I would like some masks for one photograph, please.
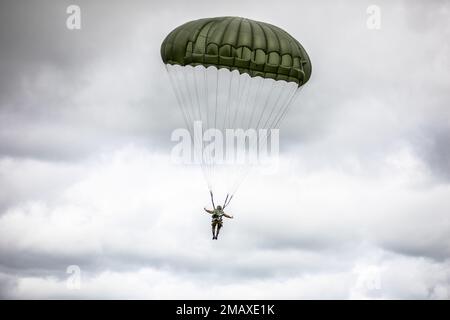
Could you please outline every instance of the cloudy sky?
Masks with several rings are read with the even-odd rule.
[[[448,1],[288,1],[197,1],[10,1],[0,3],[0,298],[18,298],[259,299],[366,299],[448,299],[450,295],[450,46],[450,5]],[[236,219],[225,222],[219,241],[211,241],[209,217],[201,211],[209,203],[207,187],[198,168],[172,163],[170,132],[184,124],[158,52],[160,43],[173,28],[192,19],[226,15],[242,16],[279,25],[298,39],[309,53],[313,66],[313,75],[281,127],[280,170],[269,175],[253,171],[240,188],[229,209]],[[81,7],[81,30],[66,29],[66,7],[73,3]],[[367,28],[367,8],[375,3],[381,9],[381,29]]]

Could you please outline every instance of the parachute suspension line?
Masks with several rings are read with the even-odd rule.
[[[247,168],[247,170],[242,170],[242,167],[241,169],[237,175],[238,177],[230,190],[230,192],[232,195],[233,196],[236,192],[247,176],[250,170],[250,168]]]
[[[202,66],[193,67],[189,66],[182,67],[169,65],[165,65],[187,128],[193,135],[193,139],[202,149],[195,148],[196,153],[202,151],[200,156],[201,168],[211,194],[215,191],[217,174],[222,165],[218,163],[217,150],[212,144],[208,152],[204,152],[206,143],[203,139],[203,131],[213,128],[222,132],[222,137],[226,140],[226,129],[236,129],[239,124],[239,129],[246,130],[252,128],[256,130],[258,142],[263,144],[272,135],[270,129],[277,128],[284,118],[293,102],[297,97],[301,88],[291,83],[258,77],[254,77],[236,72],[220,70],[215,67],[206,68]],[[226,161],[227,170],[230,174],[225,174],[222,178],[221,185],[228,186],[224,206],[228,205],[236,191],[246,178],[251,168],[247,150],[250,150],[249,136],[245,135],[244,164],[230,165]],[[197,120],[204,121],[201,132],[194,133],[193,123]],[[262,127],[270,130],[262,136],[259,132]],[[223,150],[223,157],[227,152],[227,160],[229,150]],[[233,143],[234,148],[240,148],[243,146],[237,146]],[[256,151],[260,154],[259,147]]]
[[[179,85],[180,91],[180,96],[182,99],[182,101],[185,108],[185,111],[188,116],[189,119],[188,130],[193,131],[193,127],[194,117],[193,113],[190,110],[190,101],[187,96],[188,89],[186,85],[186,90],[183,91],[181,85],[186,82],[185,81],[179,78],[183,77],[183,74],[184,70],[180,68],[177,70],[175,70],[176,74],[178,75],[177,80]],[[183,101],[187,101],[185,102],[183,102]]]
[[[243,113],[241,117],[239,117],[240,121],[240,125],[238,128],[245,130],[244,123],[244,119],[249,108],[248,109],[249,104],[249,100],[251,95],[252,83],[252,79],[257,79],[255,78],[251,78],[248,80],[249,82],[246,92],[246,98],[243,105],[243,108],[239,108],[242,109],[242,113]],[[254,101],[253,102],[254,104]]]
[[[217,129],[217,113],[218,99],[219,91],[218,93],[219,87],[219,77],[220,73],[218,68],[216,75],[216,89],[215,104],[214,121],[214,129]]]
[[[200,160],[201,158],[201,165],[204,169],[206,173],[207,177],[208,186],[211,192],[212,192],[213,188],[213,183],[211,177],[211,170],[209,162],[205,157],[206,157],[204,150],[203,131],[204,126],[206,125],[206,130],[208,127],[209,110],[208,105],[208,84],[206,78],[206,68],[202,67],[204,68],[201,68],[203,75],[203,89],[204,87],[202,100],[204,100],[205,110],[205,119],[201,118],[202,124],[202,129],[201,150],[200,148],[201,155]],[[200,105],[200,100],[199,102],[199,107]]]
[[[230,73],[230,80],[229,97],[227,105],[226,115],[224,123],[226,123],[224,132],[226,133],[226,129],[231,129],[233,128],[232,124],[232,120],[237,111],[239,103],[239,98],[243,89],[243,85],[244,87],[246,83],[242,83],[242,78],[240,73],[236,71]],[[226,179],[225,184],[226,186],[230,184],[232,180],[232,174],[233,166],[229,163],[225,163],[225,166],[228,166],[230,174],[226,175]],[[226,152],[227,160],[232,158],[228,156],[231,154],[231,150],[228,149]],[[236,85],[233,87],[233,83]]]
[[[275,116],[269,127],[272,128],[278,128],[281,119],[285,117],[286,112],[291,105],[298,93],[299,92],[297,88],[294,91],[288,95],[286,100],[284,104],[283,103],[280,109]],[[271,131],[270,129],[266,136],[266,140],[271,134]]]
[[[185,85],[189,103],[190,105],[191,113],[193,117],[192,117],[194,121],[196,120],[195,109],[195,108],[191,94],[188,84],[192,84],[192,82],[188,81],[188,79],[185,70],[187,69],[183,69],[180,71],[182,71],[181,73],[184,78],[184,81],[182,81]]]
[[[180,82],[179,76],[182,75],[183,70],[181,67],[171,66],[166,65],[166,68],[172,83],[173,88],[176,93],[177,98],[179,101],[179,107],[181,108],[185,123],[187,128],[192,136],[193,130],[193,122],[191,119],[191,115],[189,111],[189,107],[186,105],[185,101],[187,101],[180,86],[183,81]],[[191,139],[191,147],[193,141]],[[206,180],[206,175],[205,178]]]
[[[199,159],[201,168],[208,186],[208,188],[212,189],[212,184],[208,170],[208,167],[204,165],[203,152],[203,126],[201,132],[192,131],[195,141],[195,145],[202,147],[197,148],[194,147],[194,152],[201,154],[197,154],[197,159]],[[197,99],[195,103],[193,101],[191,107],[193,114],[197,109],[198,113],[196,116],[194,114],[194,121],[200,120],[201,122],[202,118],[201,107],[199,99],[198,90],[198,84],[196,80],[194,67],[188,65],[185,70],[191,70],[192,78],[193,81],[189,82],[193,86],[192,91],[196,91],[195,92]],[[188,94],[191,96],[191,89]],[[187,76],[187,71],[184,75]]]
[[[192,82],[187,81],[186,73],[187,71],[186,67],[172,66],[168,67],[169,73],[172,77],[170,78],[175,81],[173,81],[173,85],[178,94],[180,102],[180,106],[182,107],[186,125],[191,135],[192,139],[191,143],[198,143],[198,136],[194,134],[194,129],[193,125],[195,120],[195,110],[194,105],[188,84],[188,83],[192,85]],[[203,166],[201,166],[202,171],[209,188],[210,186],[209,178]],[[198,155],[193,155],[197,159]],[[184,90],[182,89],[184,84]],[[196,150],[194,148],[194,153]]]
[[[224,73],[227,75],[228,79],[228,94],[226,100],[226,107],[224,112],[221,131],[224,138],[225,140],[226,138],[226,122],[228,118],[230,105],[230,100],[233,98],[231,97],[232,91],[232,80],[234,76],[235,72],[231,72],[227,73]],[[223,165],[226,166],[230,164],[227,164],[225,159],[227,159],[229,150],[224,149],[225,153],[221,155],[224,157],[223,161],[224,159]],[[226,185],[230,185],[230,176],[226,174]],[[226,145],[226,141],[222,141],[223,142],[225,146]]]
[[[189,109],[186,105],[184,101],[187,101],[184,96],[183,92],[181,89],[180,84],[186,82],[180,81],[179,76],[185,71],[179,67],[166,64],[165,66],[172,86],[173,87],[178,104],[183,116],[184,122],[188,130],[192,136],[194,132],[193,127],[193,120],[189,111]],[[201,166],[203,176],[207,182],[209,188],[208,178],[205,171]],[[190,141],[192,148],[192,143],[194,142],[196,137],[192,137],[193,140]]]
[[[218,106],[219,88],[219,81],[220,73],[218,68],[215,68],[217,72],[214,72],[216,80],[215,83],[215,92],[214,113],[214,125],[213,129],[218,131],[217,124],[217,110]],[[217,179],[217,148],[216,150],[217,145],[217,141],[215,140],[214,139],[214,143],[216,147],[214,149],[214,154],[212,160],[213,177],[215,182]],[[222,146],[220,146],[222,149],[223,145],[223,140],[222,142]]]
[[[214,209],[216,209],[214,201],[214,198],[212,190],[210,188],[210,195],[213,208]]]
[[[234,194],[245,179],[248,174],[249,173],[251,168],[249,164],[245,165],[245,163],[243,166],[239,167],[237,172],[236,174],[237,178],[234,180],[234,184],[231,186],[230,193],[233,194]],[[268,104],[269,96],[268,99],[266,101]],[[277,100],[277,102],[279,98],[278,96]],[[256,102],[256,99],[253,101]],[[260,90],[260,88],[257,89]],[[272,93],[273,92],[269,93],[272,94]]]
[[[262,127],[272,129],[266,125],[268,124],[268,123],[272,116],[274,112],[276,113],[277,106],[280,104],[280,108],[281,110],[283,101],[282,103],[284,97],[282,97],[284,92],[283,87],[284,83],[280,82],[279,85],[280,94],[277,97],[276,101],[271,109],[270,113],[267,117]]]
[[[292,94],[288,97],[287,101],[284,105],[280,116],[275,118],[275,121],[271,123],[270,127],[273,128],[278,128],[280,123],[284,118],[289,108],[297,98],[302,87],[297,87]],[[269,132],[263,137],[264,141],[266,144],[268,139],[271,135],[272,131],[270,129]]]
[[[280,114],[290,105],[292,98],[295,94],[297,88],[291,93],[292,89],[288,91],[284,91],[285,89],[289,89],[288,84],[290,83],[282,82],[281,91],[279,92],[284,92],[285,97],[281,98],[281,95],[279,95],[277,101],[274,105],[273,109],[271,111],[270,116],[266,120],[263,126],[264,128],[268,128],[269,132],[263,137],[262,143],[266,144],[271,133],[273,129],[277,128],[274,125],[278,124],[277,120]],[[274,111],[275,113],[273,119],[271,119]],[[281,100],[281,102],[278,109],[277,106]],[[276,111],[274,110],[279,109]]]
[[[270,135],[272,131],[270,129],[276,128],[282,119],[286,114],[289,107],[298,95],[298,87],[294,90],[291,89],[287,91],[284,90],[289,89],[288,83],[278,82],[280,83],[279,87],[280,91],[278,95],[268,118],[267,118],[263,127],[269,129],[269,131],[266,135],[261,137],[260,143],[266,143],[267,139]],[[234,194],[245,179],[250,171],[250,168],[242,167],[239,176],[234,186],[231,190],[231,194]],[[266,104],[268,104],[274,91],[274,86],[275,82],[272,82],[271,90],[266,99]],[[268,127],[266,126],[269,120],[276,109],[278,109]],[[259,121],[258,119],[257,131],[258,133],[260,121],[264,113],[262,110]],[[276,107],[280,104],[279,108]],[[259,140],[259,134],[258,137]]]
[[[242,78],[240,74],[237,76],[238,80],[237,93],[236,91],[234,95],[233,93],[233,103],[235,111],[234,114],[236,113],[238,105],[239,99],[240,94],[241,96],[241,80]],[[231,112],[230,110],[230,115],[228,119],[228,126],[229,128],[233,128],[232,126],[231,117],[232,119]],[[242,86],[245,86],[245,82],[244,85]]]
[[[196,146],[202,146],[194,151],[199,152],[201,154],[196,156],[200,159],[200,165],[207,181],[208,187],[212,188],[212,183],[210,179],[210,176],[208,172],[208,168],[204,166],[203,155],[202,151],[203,149],[203,127],[201,127],[202,131],[200,132],[193,132],[196,140]],[[191,71],[193,88],[192,88],[195,92],[195,96],[197,100],[195,101],[195,105],[192,106],[193,110],[197,110],[198,113],[195,119],[201,121],[203,117],[202,116],[200,100],[198,90],[199,84],[196,77],[196,69],[191,66],[187,66]]]
[[[227,194],[223,204],[222,207],[222,209],[225,209],[230,203],[233,197],[233,195],[229,196],[231,195]],[[209,189],[211,202],[214,210],[215,208],[216,210],[216,204],[215,206],[213,191]]]
[[[210,108],[209,97],[210,95],[208,85],[210,83],[209,79],[208,68],[204,67],[201,69],[203,70],[203,74],[205,89],[205,104],[206,112],[205,127],[207,131],[210,127]],[[214,172],[214,166],[213,162],[209,153],[205,153],[204,147],[202,144],[202,159],[206,164],[210,181],[211,181],[211,190],[213,190],[215,185]],[[217,95],[217,91],[216,89],[216,93]]]
[[[216,152],[214,162],[215,174],[216,180],[220,180],[220,184],[223,185],[224,181],[222,180],[227,180],[229,178],[223,175],[223,170],[226,165],[224,158],[226,155],[227,150],[224,148],[225,130],[225,118],[224,113],[226,112],[225,105],[229,103],[230,97],[231,71],[223,69],[218,69],[216,75],[216,93],[214,105],[214,128],[220,132],[222,136],[221,143],[223,144],[218,147],[222,150],[221,154],[222,158],[221,159],[217,158],[217,154]],[[224,120],[222,122],[221,116]],[[228,87],[226,86],[228,83]],[[228,93],[228,95],[224,94]]]
[[[210,128],[214,130],[218,130],[217,125],[217,109],[219,94],[220,93],[219,88],[219,77],[220,73],[218,68],[214,67],[211,73],[214,74],[215,79],[209,82],[216,85],[213,86],[214,90],[214,94],[213,96],[214,100],[212,101],[211,106],[214,122],[213,122],[211,118],[211,125],[207,128]],[[214,141],[212,142],[214,146],[214,154],[211,153],[209,154],[211,163],[212,175],[214,184],[216,187],[217,179],[217,141],[214,136]]]
[[[233,111],[231,107],[228,117],[228,128],[232,129],[236,128],[235,126],[239,109],[241,109],[242,102],[246,92],[248,86],[248,82],[249,76],[237,73],[238,86],[232,95],[232,104],[234,109]],[[227,164],[230,168],[230,174],[227,175],[227,180],[226,185],[230,185],[236,178],[235,176],[236,166],[231,164]],[[230,152],[231,150],[227,151]]]
[[[253,90],[254,94],[252,101],[253,106],[249,109],[245,108],[243,109],[248,112],[243,115],[242,120],[242,130],[246,130],[250,129],[251,120],[252,120],[254,112],[258,103],[258,97],[261,95],[259,94],[261,87],[263,78],[259,77],[255,77],[253,83],[257,80],[258,84],[256,91]],[[237,177],[237,183],[243,181],[245,177],[251,168],[251,164],[244,163],[238,170]],[[250,152],[250,143],[247,135],[245,135],[244,148],[246,148],[248,143],[248,147]],[[252,98],[250,95],[251,90],[249,88],[246,104],[246,106],[249,106],[248,99]],[[246,122],[243,117],[248,117],[248,121],[246,126],[244,126],[244,122]],[[251,109],[251,113],[248,111]]]
[[[249,79],[251,78],[247,75],[245,74],[241,76],[244,77],[245,77],[245,81],[243,85],[242,90],[237,98],[237,102],[235,108],[235,112],[231,128],[235,128],[237,116],[239,112],[240,108],[241,110],[240,106],[242,103],[242,99],[240,99],[244,97],[246,90],[248,94]]]
[[[274,125],[274,128],[277,128],[284,119],[290,107],[296,100],[297,99],[302,88],[303,87],[299,87],[290,98],[289,102],[286,105],[282,113],[278,119],[276,121]],[[265,136],[265,141],[267,141],[271,135],[272,131],[269,131]]]
[[[242,124],[242,120],[243,116],[237,116],[244,112],[245,112],[248,104],[248,99],[250,94],[251,84],[251,78],[248,74],[244,74],[240,76],[245,79],[245,81],[242,87],[242,91],[237,98],[237,100],[234,117],[231,128],[238,129],[244,129],[238,126],[238,122]],[[231,166],[233,171],[231,175],[234,184],[239,177],[240,165],[236,164]],[[228,193],[233,190],[229,190],[232,185],[227,186]],[[233,149],[235,147],[233,141]],[[238,159],[233,159],[236,161]],[[242,108],[242,113],[241,111]],[[237,150],[237,145],[236,148]]]
[[[180,96],[178,85],[173,79],[172,77],[173,77],[172,73],[167,64],[166,63],[165,67],[171,83],[171,85],[175,93],[176,98],[178,103],[178,107],[181,111],[184,121],[185,124],[188,128],[189,131],[190,125],[188,118],[187,120],[187,115],[184,109],[184,104],[181,99]]]
[[[193,107],[193,103],[192,99],[188,85],[188,81],[187,81],[185,73],[185,69],[181,69],[181,66],[179,70],[180,71],[179,73],[184,79],[185,80],[179,79],[181,84],[184,84],[185,88],[185,91],[181,90],[181,93],[184,99],[182,100],[187,101],[187,107],[186,109],[189,116],[191,122],[189,128],[192,128],[193,131],[193,123],[195,120],[195,113],[191,110]]]
[[[191,67],[192,73],[193,82],[195,90],[196,98],[197,99],[196,101],[198,112],[198,119],[202,120],[202,115],[200,101],[198,90],[198,86],[196,74],[195,68]]]
[[[201,154],[199,157],[201,162],[200,164],[205,173],[208,186],[211,190],[213,184],[210,177],[209,168],[207,163],[205,167],[204,160],[204,156],[203,149],[204,151],[203,130],[203,124],[202,126],[202,130],[201,135],[199,138],[197,135],[197,144],[201,146],[200,150]],[[199,81],[199,73],[199,69],[194,67],[190,67],[192,68],[192,73],[194,80],[195,89],[197,101],[196,100],[197,108],[199,113],[199,117],[198,119],[203,122],[203,116],[199,91],[199,87],[201,86],[201,81]],[[206,82],[204,82],[204,87],[206,86]],[[207,107],[206,109],[206,113],[208,111]]]
[[[261,79],[255,99],[256,105],[255,103],[255,108],[253,108],[249,121],[247,125],[248,128],[252,128],[256,130],[256,127],[257,121],[259,117],[260,111],[264,110],[264,108],[267,102],[268,95],[270,92],[270,87],[267,86],[272,84],[272,83],[265,79]]]
[[[197,108],[199,112],[199,119],[202,124],[201,130],[202,129],[201,135],[197,137],[197,144],[201,146],[200,150],[196,150],[201,154],[197,156],[200,160],[200,165],[205,174],[209,190],[213,188],[213,183],[211,180],[210,170],[208,162],[205,163],[203,149],[204,151],[203,130],[203,116],[204,112],[202,113],[202,99],[200,99],[199,87],[202,87],[204,96],[205,91],[206,83],[207,82],[203,81],[203,86],[200,78],[203,72],[203,78],[204,74],[203,68],[192,68],[195,79],[195,90],[197,97]],[[208,108],[206,107],[205,111],[208,112]]]
[[[264,112],[268,105],[274,92],[275,93],[276,93],[275,86],[276,83],[279,92],[276,96],[276,99],[272,106],[270,114],[272,114],[281,99],[282,93],[283,95],[283,90],[279,90],[282,89],[279,84],[282,82],[274,81],[273,80],[271,87],[270,92],[267,97],[265,102],[264,109],[261,113],[256,129],[257,133],[260,128],[259,126],[265,112]],[[251,167],[245,168],[247,167],[243,167],[238,174],[239,178],[235,180],[235,184],[232,187],[231,192],[234,194],[243,182],[248,175],[250,171]],[[262,143],[262,141],[258,141],[260,142],[258,143]],[[259,140],[259,136],[258,135],[258,140]],[[266,122],[267,124],[267,119]]]
[[[206,107],[206,125],[207,125],[209,117],[209,110],[208,105],[209,101],[208,96],[209,96],[208,91],[207,72],[207,68],[205,67],[203,67],[203,71],[204,87],[205,109]]]
[[[250,82],[247,88],[246,97],[244,103],[244,109],[243,107],[244,114],[243,114],[240,122],[242,127],[241,129],[246,130],[250,129],[250,125],[257,105],[259,101],[260,93],[262,86],[263,78],[259,77],[251,78]],[[228,186],[228,191],[232,196],[244,180],[251,168],[251,164],[246,162],[250,161],[249,157],[247,157],[242,164],[234,166],[235,169],[233,183]],[[244,156],[246,156],[247,152],[245,152],[247,148],[248,136],[246,134],[244,144]],[[250,142],[248,148],[250,151]],[[249,104],[249,99],[252,99],[250,103]],[[248,125],[244,126],[245,122]],[[248,121],[245,120],[248,118]]]
[[[226,126],[225,122],[226,122],[228,115],[229,108],[230,104],[231,92],[232,83],[231,81],[233,77],[233,72],[231,72],[228,76],[229,79],[228,92],[226,105],[225,114],[223,120],[222,129],[222,133],[225,134]]]
[[[233,197],[233,195],[230,196],[228,193],[227,195],[224,202],[223,207],[224,210],[230,203]]]
[[[223,129],[223,133],[226,139],[227,129],[232,129],[231,122],[232,117],[237,109],[239,101],[239,97],[241,93],[241,75],[238,71],[233,71],[228,74],[229,82],[229,88],[228,93],[227,104],[225,113]],[[227,148],[225,156],[226,161],[224,162],[224,166],[228,168],[225,170],[232,174],[226,174],[224,184],[226,187],[232,183],[233,175],[232,175],[234,168],[232,164],[227,161],[231,159],[230,155],[233,154],[230,149]]]
[[[299,87],[292,96],[290,100],[287,104],[283,112],[279,118],[274,125],[274,127],[278,127],[279,125],[284,119],[291,105],[295,102],[298,97],[300,92],[303,87]],[[269,134],[270,136],[270,131]]]
[[[227,202],[229,195],[230,194],[227,194],[225,200],[224,201],[223,208],[224,208]]]
[[[198,133],[196,131],[194,128],[194,122],[197,120],[201,120],[200,114],[197,114],[198,108],[196,108],[191,92],[193,93],[194,89],[197,93],[196,85],[197,86],[193,72],[192,74],[192,81],[188,81],[188,71],[191,67],[192,71],[194,67],[188,66],[180,69],[184,79],[183,84],[184,82],[187,93],[187,97],[190,105],[190,112],[192,121],[191,124],[192,129],[191,130],[191,136],[193,136],[194,146],[194,153],[198,153],[198,149],[194,145],[202,145],[203,142],[202,137],[202,132]],[[211,188],[211,183],[209,175],[206,168],[203,164],[203,159],[202,154],[196,154],[196,159],[199,159],[202,171],[209,188]],[[199,151],[203,151],[201,147]]]
[[[249,127],[244,125],[249,122],[245,121],[250,115],[249,110],[256,108],[256,103],[255,99],[258,92],[253,95],[254,89],[254,84],[253,80],[257,78],[252,78],[245,76],[246,83],[245,90],[242,94],[239,103],[239,108],[237,114],[235,118],[231,127],[244,130],[244,134]],[[233,177],[233,183],[229,184],[227,193],[231,195],[226,202],[227,206],[233,196],[235,191],[234,185],[238,183],[242,180],[242,171],[246,171],[247,163],[246,165],[247,158],[243,158],[244,163],[233,166],[234,170]],[[246,157],[246,146],[248,139],[247,135],[245,138],[243,147],[244,157]],[[236,151],[239,152],[238,148],[241,146],[236,146]],[[252,102],[253,106],[251,106],[250,99],[253,98]]]
[[[252,112],[247,114],[249,114],[248,120],[249,120],[247,124],[247,129],[250,129],[251,120],[252,120],[257,103],[258,102],[258,98],[260,95],[259,93],[262,85],[263,79],[264,78],[258,77],[254,78],[257,79],[258,79],[258,87],[256,92],[255,93],[253,106],[252,111]]]
[[[260,129],[259,128],[259,126],[264,114],[265,114],[265,110],[267,109],[269,102],[273,92],[274,92],[275,88],[275,84],[278,83],[274,80],[273,79],[271,86],[270,91],[266,100],[264,106],[262,110],[256,126],[256,128]],[[279,96],[280,96],[282,92],[280,90]],[[279,98],[278,96],[277,101]]]

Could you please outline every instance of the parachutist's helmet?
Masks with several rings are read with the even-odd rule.
[[[222,208],[219,204],[216,209],[218,210],[222,210]]]

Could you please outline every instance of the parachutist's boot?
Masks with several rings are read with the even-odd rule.
[[[216,232],[215,239],[217,240],[220,230],[220,228],[218,228]]]

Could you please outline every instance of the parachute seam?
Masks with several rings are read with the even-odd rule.
[[[260,28],[261,29],[264,36],[265,42],[265,47],[267,51],[265,52],[265,64],[269,63],[268,62],[269,56],[270,53],[266,53],[266,52],[270,51],[268,49],[268,39],[265,30],[262,26],[258,21],[255,21],[256,23]],[[267,73],[265,70],[264,73],[265,77],[267,74]]]
[[[238,49],[238,44],[241,42],[239,41],[241,36],[241,29],[243,18],[242,19],[241,17],[239,22],[237,34],[238,34],[236,41],[236,46],[234,47],[235,51],[236,53]],[[235,56],[234,58],[236,58]]]
[[[249,19],[246,19],[244,20],[248,21],[250,28],[252,37],[251,38],[251,48],[253,48],[254,48],[254,39],[255,37],[253,25],[250,21],[247,20]],[[252,56],[254,57],[256,53],[256,50],[254,50],[250,49],[252,50]],[[250,61],[251,63],[251,58]]]
[[[255,21],[256,23],[260,28],[261,29],[264,36],[265,42],[265,47],[267,52],[269,51],[268,48],[268,39],[265,31],[261,24],[259,22]],[[266,54],[266,64],[267,62],[268,54]]]
[[[226,30],[230,25],[232,23],[233,19],[229,19],[229,21],[225,27]],[[219,44],[217,44],[217,45],[219,49],[218,55],[220,58],[220,48],[224,47],[223,46],[219,46]],[[225,33],[224,31],[221,37],[220,42],[222,42],[225,35]]]
[[[194,49],[197,44],[198,43],[201,32],[208,26],[209,26],[206,37],[205,38],[205,45],[204,47],[206,51],[207,47],[207,44],[208,34],[211,29],[211,25],[212,26],[214,22],[210,20],[209,20],[204,24],[202,25],[196,37],[191,40],[195,43],[194,44],[192,54],[194,51]],[[186,44],[186,48],[185,52],[187,52],[187,45],[189,44]]]

